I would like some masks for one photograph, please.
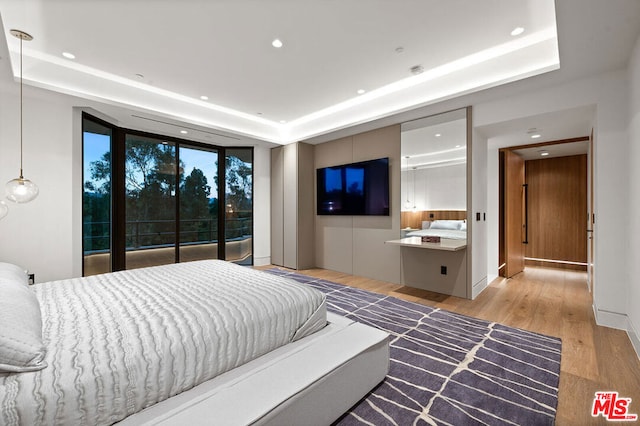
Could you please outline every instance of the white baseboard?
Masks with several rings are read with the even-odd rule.
[[[254,257],[253,262],[255,267],[256,266],[265,266],[271,264],[271,261],[270,256],[265,256],[267,257]]]
[[[627,333],[634,348],[638,357],[639,359],[640,357],[640,336],[633,326],[633,325],[629,320],[627,331]]]
[[[472,293],[471,298],[472,300],[476,298],[488,285],[488,281],[486,276],[484,278],[476,283],[472,286]]]
[[[640,359],[640,335],[631,322],[629,317],[625,314],[617,313],[598,309],[594,303],[593,307],[596,324],[602,326],[618,329],[626,331],[632,345],[639,359]]]
[[[493,281],[494,281],[499,278],[503,278],[496,273],[490,273],[489,275],[488,273],[487,280],[489,286]]]
[[[629,327],[629,323],[628,316],[625,314],[603,310],[598,309],[594,303],[593,308],[596,324],[598,325],[627,331]]]

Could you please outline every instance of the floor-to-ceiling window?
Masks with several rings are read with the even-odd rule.
[[[211,146],[157,135],[153,135],[117,128],[85,114],[83,120],[84,201],[83,206],[84,257],[83,270],[86,275],[118,270],[205,259],[224,259],[247,265],[252,265],[253,203],[253,148],[228,148]]]
[[[112,208],[111,171],[112,129],[97,121],[83,120],[83,268],[96,274],[112,271],[112,260],[111,255],[112,237],[111,218]]]
[[[127,134],[125,141],[125,201],[126,269],[132,269],[171,263],[175,263],[175,249],[177,225],[176,220],[176,202],[178,167],[176,155],[176,144],[153,138]]]
[[[225,193],[226,206],[225,211],[225,233],[226,259],[241,264],[252,264],[253,203],[253,196],[252,192],[253,186],[253,152],[245,149],[227,149],[225,157],[225,178],[226,182]]]
[[[188,261],[219,257],[218,248],[219,205],[218,200],[218,150],[180,146],[179,154],[181,172],[179,221],[180,233],[180,261]]]

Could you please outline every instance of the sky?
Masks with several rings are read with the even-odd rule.
[[[84,132],[83,136],[84,140],[83,149],[83,153],[84,157],[83,164],[84,182],[91,179],[90,163],[101,159],[105,152],[110,151],[110,136],[101,134]],[[96,186],[100,186],[102,182],[98,182]]]
[[[180,152],[180,159],[184,166],[184,171],[185,175],[190,174],[194,167],[203,171],[211,188],[211,198],[215,198],[217,194],[217,189],[214,178],[216,171],[216,164],[218,157],[217,152],[208,151],[185,147],[181,147]],[[83,168],[85,181],[90,180],[91,176],[90,163],[101,159],[106,152],[110,150],[110,136],[106,135],[87,132],[84,133],[84,157]],[[97,186],[101,186],[99,181]]]

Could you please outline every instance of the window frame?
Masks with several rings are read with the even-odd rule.
[[[111,212],[110,216],[111,240],[110,249],[111,271],[117,271],[126,269],[126,201],[125,178],[126,146],[127,135],[155,139],[175,143],[176,151],[176,161],[180,162],[179,153],[180,147],[193,148],[208,151],[217,151],[218,157],[218,186],[217,190],[218,206],[217,218],[218,232],[218,259],[225,260],[226,256],[226,172],[226,162],[227,150],[245,150],[249,152],[252,160],[251,178],[251,223],[254,224],[255,209],[254,198],[255,184],[255,154],[253,146],[222,146],[194,141],[175,137],[120,127],[94,116],[86,112],[82,112],[82,190],[82,275],[85,276],[84,207],[85,188],[84,158],[85,142],[84,138],[85,128],[85,119],[110,129],[112,134],[111,141]],[[180,191],[176,189],[175,205],[176,211],[175,218],[176,222],[174,263],[180,262]],[[255,233],[252,229],[251,246],[251,266],[254,262],[254,239]],[[180,181],[181,174],[178,169],[176,177],[176,183]]]

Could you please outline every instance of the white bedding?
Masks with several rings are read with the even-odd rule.
[[[316,333],[284,346],[165,401],[156,404],[123,420],[117,426],[180,426],[221,425],[225,426],[268,425],[276,426],[291,425],[328,425],[337,419],[386,376],[389,366],[388,333],[329,312],[327,316],[328,325]]]
[[[446,239],[465,240],[467,239],[466,231],[462,230],[440,229],[423,229],[419,230],[410,232],[405,236],[410,237],[435,236]]]
[[[198,261],[39,284],[34,289],[41,305],[47,368],[38,372],[0,375],[0,424],[111,424],[158,402],[180,393],[288,343],[321,329],[326,323],[325,299],[322,293],[283,278],[220,261]]]

